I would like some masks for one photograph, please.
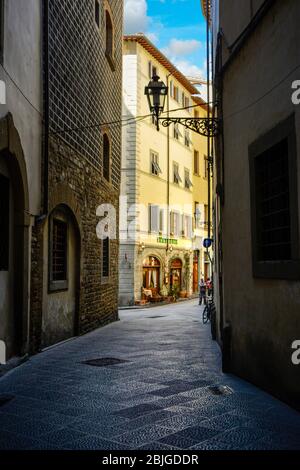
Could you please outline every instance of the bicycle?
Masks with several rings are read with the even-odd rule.
[[[213,300],[209,300],[211,299],[207,300],[205,307],[203,311],[203,324],[206,324],[210,322],[211,320],[211,315],[213,307]]]

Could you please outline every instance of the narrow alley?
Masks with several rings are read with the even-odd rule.
[[[233,376],[221,374],[221,356],[217,344],[211,341],[210,326],[202,324],[202,310],[194,300],[167,306],[137,310],[125,310],[120,312],[120,321],[82,337],[71,340],[30,358],[25,364],[9,373],[0,380],[0,394],[10,400],[0,408],[0,449],[23,449],[118,450],[143,449],[147,450],[206,449],[241,449],[245,450],[268,449],[300,449],[300,414],[253,386]]]

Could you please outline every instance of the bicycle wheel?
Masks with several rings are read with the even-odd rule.
[[[207,324],[208,322],[208,305],[205,305],[205,307],[203,311],[203,324]]]

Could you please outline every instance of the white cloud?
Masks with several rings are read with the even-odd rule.
[[[192,39],[188,40],[179,40],[174,38],[170,41],[168,45],[163,51],[165,55],[174,57],[183,56],[191,54],[196,51],[200,48],[202,44],[200,41]]]
[[[133,34],[139,32],[144,32],[147,30],[149,22],[149,18],[147,15],[147,4],[146,0],[125,0],[124,9],[124,30],[125,34]]]
[[[175,66],[186,76],[193,77],[202,77],[202,79],[205,75],[205,71],[196,65],[187,60],[176,60],[176,59],[173,61]]]

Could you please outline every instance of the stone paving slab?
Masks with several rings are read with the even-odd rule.
[[[202,311],[196,300],[152,309],[121,311],[119,322],[50,349],[32,358],[21,366],[0,379],[0,395],[13,395],[12,401],[0,407],[0,450],[53,450],[57,449],[94,450],[177,450],[181,449],[204,450],[300,450],[300,414],[252,385],[231,375],[221,373],[221,356],[217,344],[211,341],[209,326],[201,323]],[[87,365],[82,362],[101,358],[112,358],[130,361],[122,364],[99,367]],[[216,395],[212,386],[229,386],[233,391],[225,395]]]

